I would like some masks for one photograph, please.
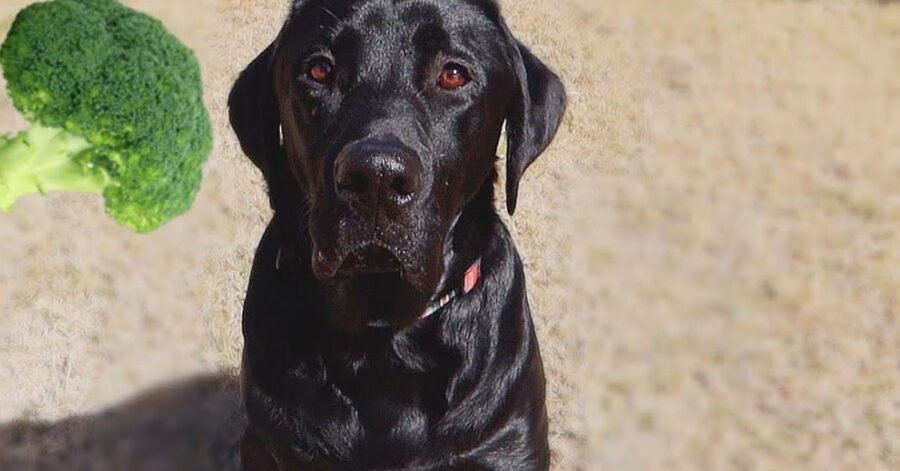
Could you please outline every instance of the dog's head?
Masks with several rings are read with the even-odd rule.
[[[300,0],[295,3],[279,36],[239,77],[229,99],[231,122],[245,152],[264,173],[276,217],[298,228],[307,227],[313,250],[311,261],[316,278],[325,281],[392,273],[422,295],[431,296],[443,275],[445,241],[459,215],[484,187],[494,185],[496,151],[504,121],[508,130],[507,202],[510,215],[515,209],[519,182],[525,170],[553,139],[565,108],[565,91],[560,79],[511,35],[492,0]]]

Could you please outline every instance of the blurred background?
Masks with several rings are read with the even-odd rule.
[[[512,30],[566,79],[571,107],[554,146],[525,174],[517,215],[509,222],[526,265],[531,300],[547,370],[555,470],[900,470],[900,6],[897,2],[753,0],[502,0]],[[122,2],[158,17],[199,55],[217,136],[201,192],[191,211],[151,235],[135,235],[105,216],[101,197],[69,193],[22,199],[12,213],[0,213],[0,470],[234,470],[233,446],[242,425],[236,375],[241,348],[240,311],[253,252],[270,214],[260,176],[242,155],[226,121],[225,99],[233,78],[276,34],[288,6],[284,0],[130,0]],[[0,132],[26,127],[5,95],[0,93]],[[0,8],[0,38],[18,11],[29,0],[4,0]]]

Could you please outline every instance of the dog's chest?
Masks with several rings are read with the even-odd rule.
[[[354,371],[343,371],[333,376],[335,389],[347,398],[355,413],[353,417],[362,433],[360,445],[387,454],[403,454],[427,447],[431,434],[432,427],[446,411],[445,396],[447,376],[430,371],[426,372],[411,370],[395,363],[385,364],[376,362]]]

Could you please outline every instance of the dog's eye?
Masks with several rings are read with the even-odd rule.
[[[440,87],[446,90],[456,90],[461,88],[468,84],[471,80],[470,74],[466,68],[458,64],[447,64],[439,76],[439,83]]]
[[[318,83],[323,84],[327,83],[330,79],[334,71],[334,65],[327,58],[319,58],[311,63],[307,71],[307,77],[311,80]]]

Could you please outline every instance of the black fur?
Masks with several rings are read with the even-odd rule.
[[[510,34],[492,0],[305,0],[295,4],[279,36],[237,79],[229,100],[231,122],[245,152],[264,174],[275,215],[257,250],[243,314],[244,339],[243,388],[249,424],[241,450],[245,470],[546,470],[549,465],[544,376],[526,296],[522,266],[512,240],[494,210],[495,152],[504,121],[508,130],[507,200],[512,215],[522,174],[553,138],[566,106],[562,81]],[[412,159],[417,184],[415,193],[388,203],[382,198],[357,198],[335,182],[335,162],[359,150],[381,149],[370,160]],[[466,269],[480,257],[483,274],[476,288],[426,319],[417,318],[432,297],[458,285]],[[436,79],[447,62],[467,67],[473,81],[457,91],[439,89]],[[322,85],[305,78],[311,62],[324,55],[334,63],[333,79]],[[370,327],[372,320],[386,321],[389,328]]]

